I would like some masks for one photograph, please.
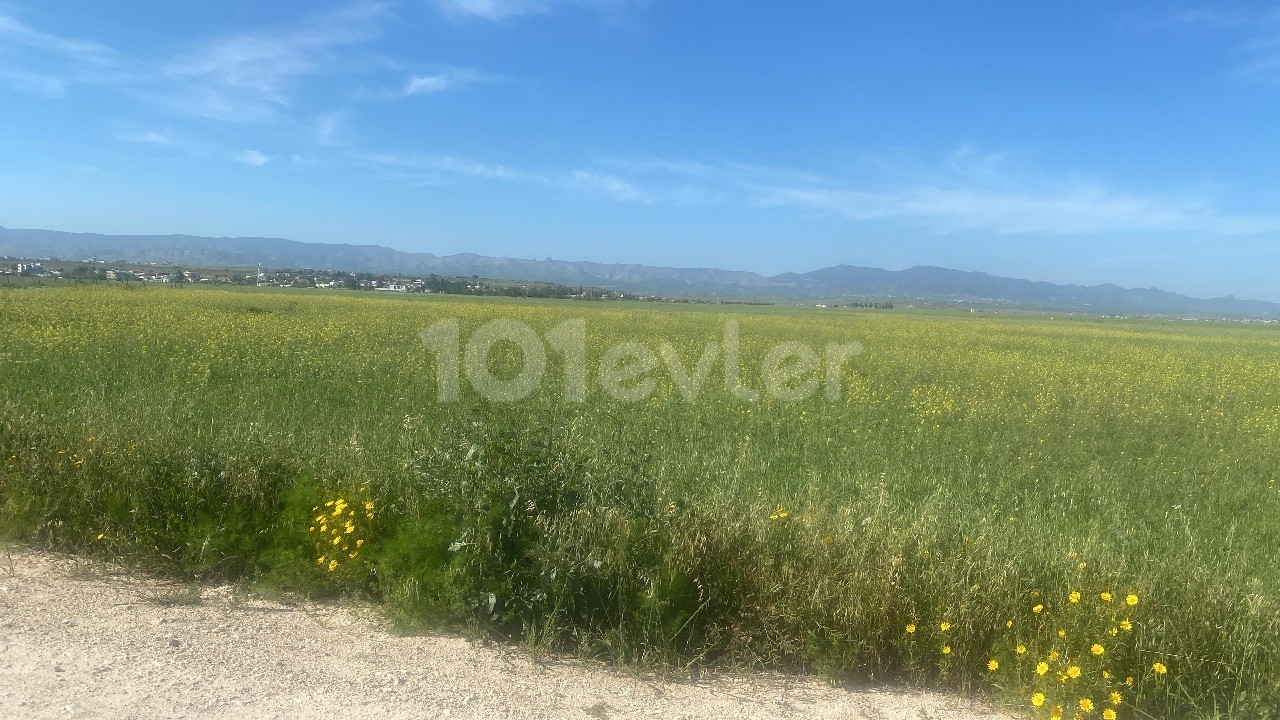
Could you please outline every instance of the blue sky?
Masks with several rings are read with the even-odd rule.
[[[744,269],[770,274],[844,263],[894,268],[928,264],[1054,281],[1160,287],[1190,294],[1280,300],[1280,9],[1266,4],[1080,3],[701,2],[696,0],[367,0],[218,3],[118,0],[109,3],[0,0],[0,225],[95,232],[281,236],[302,241],[372,243],[410,250]]]

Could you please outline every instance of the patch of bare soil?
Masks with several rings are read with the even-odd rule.
[[[971,700],[893,688],[848,691],[813,678],[766,674],[723,676],[696,682],[655,681],[573,658],[534,659],[518,648],[488,645],[448,636],[397,636],[368,608],[307,603],[290,604],[256,597],[231,587],[187,586],[122,573],[100,563],[27,550],[0,551],[0,718],[28,719],[61,718],[342,718],[346,720],[383,720],[395,718],[667,718],[910,720],[1008,720],[1006,716]]]

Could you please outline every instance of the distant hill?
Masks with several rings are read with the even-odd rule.
[[[0,228],[0,256],[81,260],[92,257],[110,262],[157,262],[185,265],[281,268],[405,274],[476,275],[501,280],[532,280],[573,285],[594,285],[629,291],[741,299],[768,299],[838,302],[881,300],[957,303],[1030,309],[1056,309],[1105,314],[1151,314],[1226,317],[1280,318],[1280,304],[1227,297],[1210,299],[1194,298],[1153,288],[1128,289],[1109,284],[1096,286],[1062,285],[933,267],[915,267],[899,271],[840,265],[807,272],[765,276],[758,273],[707,268],[683,268],[573,261],[502,258],[468,253],[444,256],[404,252],[376,245],[316,244],[277,238],[211,238],[182,235],[114,235]]]

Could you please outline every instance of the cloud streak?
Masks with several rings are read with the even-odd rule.
[[[151,103],[173,113],[241,123],[265,123],[281,120],[293,106],[294,95],[303,79],[340,68],[339,51],[379,38],[382,22],[391,14],[386,3],[364,1],[333,11],[313,15],[292,25],[213,38],[170,58],[156,61],[127,57],[100,43],[59,36],[37,30],[6,14],[0,16],[0,81],[21,91],[52,98],[64,97],[72,85],[102,86]]]
[[[292,90],[301,78],[318,74],[337,61],[334,54],[338,48],[368,42],[379,36],[378,24],[389,12],[384,3],[362,3],[336,11],[311,17],[295,27],[271,31],[248,32],[213,40],[164,64],[160,72],[162,83],[171,89],[164,101],[175,111],[234,122],[268,122],[278,119],[283,111],[290,107]]]
[[[250,149],[246,149],[235,153],[234,160],[250,167],[261,167],[267,164],[271,160],[268,156],[258,150]]]
[[[1070,176],[1055,177],[1007,167],[1005,154],[978,155],[972,148],[963,147],[950,155],[947,162],[920,181],[877,185],[863,182],[857,186],[828,184],[821,187],[794,184],[756,185],[754,203],[761,207],[791,207],[828,213],[852,222],[894,220],[915,224],[935,233],[977,231],[1005,235],[1094,235],[1110,233],[1204,233],[1222,235],[1280,232],[1280,216],[1238,215],[1220,211],[1209,198],[1193,194],[1144,194],[1116,190],[1099,181]]]
[[[1145,24],[1145,29],[1158,31],[1185,30],[1232,33],[1238,37],[1235,49],[1236,60],[1229,72],[1230,77],[1238,81],[1280,87],[1280,8],[1258,9],[1244,6],[1232,7],[1203,6],[1177,9]]]
[[[569,194],[602,197],[620,202],[650,204],[657,202],[658,198],[629,181],[615,175],[592,169],[579,169],[567,171],[540,172],[452,156],[377,153],[358,156],[362,162],[376,167],[409,173],[412,180],[434,184],[445,182],[450,178],[511,183],[533,186]]]
[[[1255,28],[1253,34],[1242,44],[1239,51],[1244,59],[1236,69],[1234,75],[1241,80],[1273,86],[1280,86],[1280,9],[1273,9],[1251,26]]]
[[[436,0],[436,4],[445,14],[456,17],[474,17],[496,22],[515,17],[540,15],[552,12],[560,7],[574,7],[594,12],[606,19],[615,20],[619,18],[632,6],[639,4],[634,0]]]
[[[1110,233],[1190,233],[1231,236],[1280,232],[1280,215],[1227,213],[1202,193],[1137,192],[1118,190],[1101,181],[1068,173],[1056,175],[1023,165],[1014,154],[985,152],[964,143],[933,164],[905,158],[896,163],[880,160],[856,173],[861,179],[842,178],[808,171],[740,163],[651,158],[636,159],[604,158],[598,160],[620,184],[617,199],[638,199],[657,204],[688,206],[734,204],[762,209],[788,209],[831,217],[850,223],[883,222],[907,223],[937,234],[980,232],[1002,235],[1098,235]]]
[[[100,43],[55,35],[39,31],[10,15],[0,13],[0,81],[19,91],[49,98],[62,98],[71,86],[79,84],[97,84],[122,81],[124,74],[119,56],[110,48]]]
[[[363,94],[368,98],[387,101],[401,100],[418,96],[427,96],[458,89],[471,84],[496,82],[501,79],[474,69],[460,68],[451,68],[432,74],[410,75],[399,88],[376,91]]]
[[[119,133],[115,136],[117,140],[124,142],[133,143],[163,145],[168,145],[172,143],[171,139],[167,134],[153,131],[146,132]]]

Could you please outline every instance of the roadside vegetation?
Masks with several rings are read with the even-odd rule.
[[[249,580],[316,596],[352,593],[374,598],[406,629],[452,626],[636,665],[770,667],[818,672],[837,680],[877,678],[980,693],[1038,718],[1265,717],[1280,705],[1280,461],[1280,331],[1209,323],[812,309],[574,304],[496,298],[378,297],[281,290],[78,286],[0,288],[0,532],[14,540],[127,561],[184,577]],[[622,343],[669,344],[688,369],[728,321],[740,326],[742,382],[759,388],[761,359],[778,343],[861,343],[865,350],[842,366],[837,400],[820,391],[798,402],[740,400],[725,388],[719,365],[692,401],[661,365],[649,373],[657,387],[646,399],[623,403],[595,382],[605,350]],[[438,402],[440,363],[418,336],[425,328],[457,318],[465,338],[491,319],[515,319],[543,334],[572,318],[586,320],[584,400],[565,400],[566,358],[549,351],[543,382],[519,402],[492,402],[462,382],[459,402]],[[523,356],[500,343],[488,357],[497,378],[517,373]]]

